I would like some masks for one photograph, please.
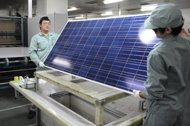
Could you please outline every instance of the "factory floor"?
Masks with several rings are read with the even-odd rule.
[[[28,119],[27,116],[29,109],[30,104],[31,104],[28,100],[21,96],[21,97],[16,99],[14,96],[14,90],[11,88],[7,86],[6,88],[2,88],[2,86],[0,86],[0,125],[3,126],[29,126],[35,123],[35,118],[31,119]]]

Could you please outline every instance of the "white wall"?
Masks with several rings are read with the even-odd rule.
[[[68,0],[37,0],[37,8],[36,12],[37,16],[50,14],[55,13],[67,13],[68,4]]]
[[[47,8],[46,10],[47,0],[37,0],[37,4],[36,7],[37,5],[36,10],[36,15],[38,16],[43,15],[47,14],[46,13]]]
[[[67,13],[68,4],[68,0],[48,0],[47,9],[47,13],[49,14],[53,12],[56,13]]]
[[[0,10],[0,16],[8,16],[9,15],[9,11],[7,10]]]
[[[184,18],[185,22],[184,23],[184,27],[187,32],[187,29],[190,29],[190,8],[186,9],[182,9],[182,11]]]

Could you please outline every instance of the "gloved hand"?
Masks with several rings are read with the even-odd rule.
[[[45,67],[45,66],[43,62],[39,62],[39,67]]]
[[[137,90],[133,90],[133,93],[134,97],[138,98],[139,100],[143,101],[144,99],[140,97],[140,92],[142,91]]]

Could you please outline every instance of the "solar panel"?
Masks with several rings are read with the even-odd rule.
[[[147,56],[150,51],[158,40],[154,40],[148,44],[143,43],[139,36],[139,34],[142,29],[144,21],[148,16],[146,15],[141,16],[125,17],[114,18],[93,20],[77,21],[68,22],[57,41],[47,58],[44,64],[50,67],[56,69],[75,75],[91,80],[95,81],[99,83],[118,88],[124,90],[128,90],[130,91],[134,89],[138,90],[142,90],[144,87],[144,82],[147,76],[146,73],[146,64]]]

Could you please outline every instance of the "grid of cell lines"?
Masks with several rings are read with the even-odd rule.
[[[147,56],[150,51],[153,47],[156,42],[155,40],[152,44],[143,44],[140,39],[138,35],[139,33],[139,29],[143,27],[144,20],[149,16],[141,16],[125,17],[105,19],[68,22],[57,41],[54,47],[46,59],[45,64],[50,67],[66,72],[104,84],[125,90],[134,90],[132,89],[142,90],[144,86],[143,86],[147,76],[146,73],[146,64]]]

